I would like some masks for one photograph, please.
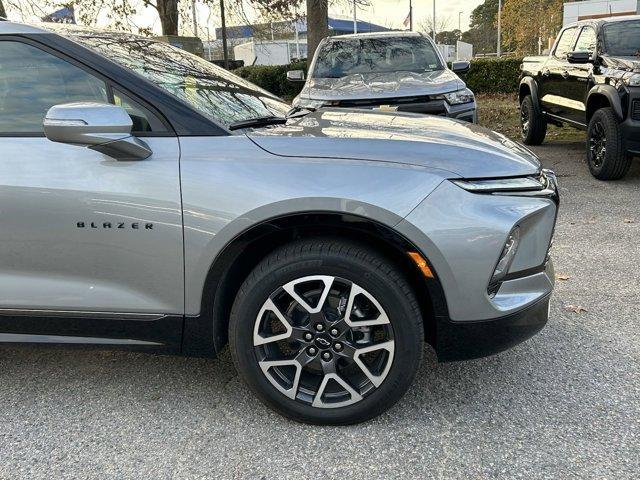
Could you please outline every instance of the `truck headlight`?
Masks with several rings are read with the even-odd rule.
[[[321,100],[301,99],[293,106],[299,108],[317,110],[325,105],[325,102]]]
[[[473,102],[475,99],[473,92],[470,89],[466,88],[457,91],[444,94],[444,97],[449,105],[455,105]]]
[[[499,283],[505,278],[517,252],[520,241],[520,227],[516,225],[510,233],[505,243],[489,284],[488,290],[490,294],[495,294],[499,287]]]
[[[626,78],[625,81],[626,84],[631,87],[636,87],[640,86],[640,74],[636,73]]]

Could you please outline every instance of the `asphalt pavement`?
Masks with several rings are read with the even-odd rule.
[[[415,385],[397,406],[379,418],[359,426],[325,428],[295,424],[266,409],[238,379],[227,351],[213,360],[58,347],[0,346],[0,479],[124,478],[139,479],[185,478],[247,479],[402,478],[482,479],[487,478],[560,479],[583,478],[632,479],[640,476],[640,161],[636,161],[628,178],[606,184],[592,179],[584,162],[584,145],[555,143],[535,149],[546,164],[560,175],[562,202],[554,249],[556,272],[559,276],[548,326],[532,339],[500,355],[463,363],[437,364],[429,346]]]

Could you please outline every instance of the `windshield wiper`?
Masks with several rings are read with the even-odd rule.
[[[229,125],[229,130],[235,130],[247,128],[258,128],[273,125],[286,124],[287,118],[283,117],[273,116],[268,116],[264,117],[258,117],[240,121],[234,122]]]

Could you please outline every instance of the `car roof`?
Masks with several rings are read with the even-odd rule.
[[[423,36],[422,34],[417,32],[403,31],[388,31],[386,32],[379,32],[365,33],[351,34],[328,37],[328,41],[338,41],[346,39],[375,38],[403,37],[419,37]]]
[[[0,34],[37,34],[50,33],[45,30],[36,26],[32,25],[9,21],[7,20],[2,20],[0,23]]]

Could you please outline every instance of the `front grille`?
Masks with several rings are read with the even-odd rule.
[[[639,120],[640,122],[640,100],[633,100],[632,105],[631,118],[634,120]]]
[[[339,101],[336,106],[343,108],[377,109],[383,106],[388,106],[399,112],[404,112],[439,115],[446,115],[447,113],[444,100],[435,96],[420,96],[418,97],[407,97],[380,99],[344,100]]]

